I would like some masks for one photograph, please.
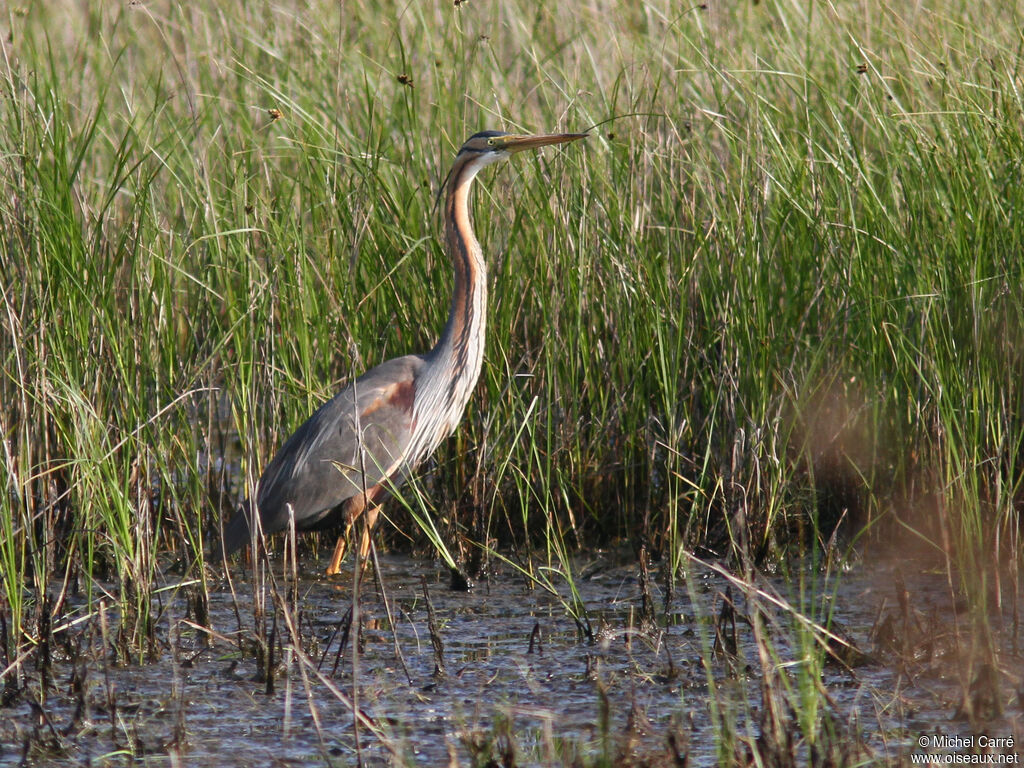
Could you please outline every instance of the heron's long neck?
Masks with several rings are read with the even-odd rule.
[[[474,234],[470,217],[468,196],[476,170],[467,163],[453,173],[445,206],[445,233],[447,249],[454,268],[454,285],[448,320],[433,353],[454,364],[450,370],[458,373],[460,378],[468,379],[471,388],[478,377],[482,360],[487,298],[486,267],[480,246]]]
[[[447,323],[437,343],[428,356],[430,364],[424,379],[418,387],[425,396],[421,402],[432,404],[430,417],[445,421],[439,429],[438,440],[448,433],[460,419],[480,373],[483,358],[487,298],[486,267],[480,246],[473,231],[470,216],[468,196],[475,174],[485,164],[471,158],[459,161],[450,176],[444,210],[446,246],[454,268],[454,286]],[[427,417],[426,409],[417,416]]]

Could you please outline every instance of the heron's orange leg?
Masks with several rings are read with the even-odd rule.
[[[364,524],[362,530],[360,548],[360,562],[365,565],[369,557],[371,545],[371,537],[379,514],[380,506],[375,504],[365,510]]]
[[[353,504],[350,508],[348,521],[343,534],[338,539],[331,559],[326,571],[327,575],[332,576],[338,574],[347,549],[353,526],[361,515],[365,514],[364,523],[362,528],[359,552],[359,561],[364,568],[368,559],[371,543],[371,536],[379,514],[379,505],[371,502],[368,506],[364,502],[358,505]]]
[[[326,571],[327,575],[332,576],[340,573],[340,564],[344,558],[347,547],[348,534],[351,526],[347,526],[345,533],[339,536],[331,559]]]

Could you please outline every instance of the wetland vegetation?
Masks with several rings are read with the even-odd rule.
[[[884,765],[951,751],[939,737],[1005,739],[995,747],[951,741],[955,750],[1017,755],[1022,739],[1020,516],[1024,491],[1024,16],[1018,2],[798,2],[482,3],[79,3],[13,2],[0,20],[0,673],[0,764],[291,763],[430,765]],[[484,175],[475,189],[475,226],[492,270],[484,371],[461,427],[381,518],[375,568],[334,581],[318,577],[332,540],[275,538],[269,557],[222,567],[204,555],[281,440],[342,384],[387,357],[429,349],[443,325],[452,277],[437,236],[436,193],[462,139],[479,129],[591,131],[577,152],[546,151]],[[449,592],[447,562],[476,584],[469,593]]]

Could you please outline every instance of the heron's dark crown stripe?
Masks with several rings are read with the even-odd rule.
[[[509,135],[506,132],[497,130],[483,130],[485,131],[480,131],[470,136],[468,140],[471,140],[479,138],[490,138]]]

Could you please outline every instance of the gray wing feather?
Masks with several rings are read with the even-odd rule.
[[[423,356],[410,355],[388,361],[370,370],[323,405],[287,440],[264,470],[256,492],[263,533],[268,534],[287,528],[290,504],[298,529],[311,528],[330,523],[333,512],[346,501],[392,476],[396,481],[404,474],[407,450],[411,441],[413,426],[412,402],[417,378],[424,363]],[[249,505],[245,504],[235,513],[224,534],[224,550],[229,553],[243,544],[249,537]]]

